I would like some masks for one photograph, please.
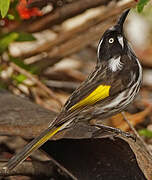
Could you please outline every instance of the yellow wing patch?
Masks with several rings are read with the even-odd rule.
[[[111,86],[103,85],[99,85],[92,93],[85,98],[80,101],[71,107],[70,110],[75,110],[75,109],[89,105],[95,104],[96,102],[101,100],[109,96],[109,91]]]

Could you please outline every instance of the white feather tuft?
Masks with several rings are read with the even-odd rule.
[[[118,40],[120,44],[122,46],[122,50],[124,47],[123,37],[122,36],[118,36]]]
[[[110,59],[109,62],[109,69],[113,71],[114,72],[118,70],[121,70],[123,67],[123,63],[120,61],[121,57],[120,56],[116,58],[116,57]]]

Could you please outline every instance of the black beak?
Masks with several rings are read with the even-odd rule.
[[[130,10],[131,9],[127,9],[127,10],[123,12],[123,13],[120,17],[116,25],[117,27],[118,25],[122,33],[123,29],[123,25],[128,14]]]

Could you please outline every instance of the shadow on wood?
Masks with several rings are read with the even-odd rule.
[[[73,139],[65,140],[65,139],[52,142],[49,142],[42,147],[53,157],[66,168],[75,176],[80,180],[85,180],[83,179],[92,180],[121,180],[144,180],[146,179],[144,175],[138,165],[134,153],[126,142],[116,137],[114,140],[107,138],[103,139],[91,139],[71,140]]]

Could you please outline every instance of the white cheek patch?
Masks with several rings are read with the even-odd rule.
[[[111,58],[109,61],[109,69],[114,72],[118,70],[121,70],[123,67],[123,63],[120,61],[121,57],[120,56],[116,58]]]
[[[123,37],[122,36],[118,36],[118,40],[122,47],[123,50],[124,47]]]

